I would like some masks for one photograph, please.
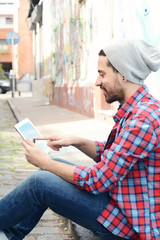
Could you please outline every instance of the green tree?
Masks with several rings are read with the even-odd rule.
[[[4,73],[5,72],[2,66],[2,64],[0,64],[0,79],[7,79],[7,78]]]

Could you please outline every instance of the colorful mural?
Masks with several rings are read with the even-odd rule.
[[[54,92],[54,97],[53,101],[57,104],[73,109],[77,109],[78,111],[90,113],[90,109],[93,109],[93,102],[91,98],[89,99],[91,103],[87,103],[85,107],[83,105],[84,100],[80,101],[77,95],[79,91],[85,100],[85,93],[84,89],[88,87],[88,83],[79,83],[87,79],[89,56],[89,48],[92,41],[92,8],[91,1],[88,1],[87,5],[81,5],[75,0],[68,0],[64,1],[58,0],[54,1],[55,7],[54,5],[53,24],[53,38],[52,42],[54,51],[52,55],[52,62],[54,69],[54,79],[55,83]],[[86,85],[81,92],[79,90],[77,89],[83,87],[80,85]],[[84,111],[81,110],[84,108]]]
[[[52,71],[52,78],[55,83],[54,88],[54,94],[53,103],[78,111],[90,116],[94,116],[94,104],[93,99],[94,85],[97,74],[97,64],[98,52],[102,47],[107,38],[107,33],[102,34],[104,31],[100,23],[106,19],[108,30],[108,35],[110,32],[110,39],[111,37],[111,24],[108,20],[110,13],[110,1],[102,0],[100,5],[98,1],[88,0],[80,3],[76,0],[54,0],[52,3]]]
[[[38,93],[49,99],[50,103],[54,103],[59,105],[82,113],[89,116],[95,116],[95,112],[107,105],[102,104],[102,99],[94,90],[94,85],[97,75],[97,66],[98,52],[114,38],[127,38],[132,37],[145,39],[160,47],[160,32],[156,26],[160,16],[158,11],[160,6],[159,0],[109,0],[93,0],[81,1],[81,3],[77,0],[43,0],[43,24],[40,31],[40,51],[41,73],[40,77],[41,85],[41,89],[38,89]],[[160,94],[159,71],[156,75],[151,75],[152,81],[148,80],[147,84],[155,96],[160,98]],[[153,80],[156,87],[153,89]]]

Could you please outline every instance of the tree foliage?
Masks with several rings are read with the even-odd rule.
[[[1,63],[0,66],[0,79],[7,79],[7,78],[4,73],[6,72],[4,70]]]

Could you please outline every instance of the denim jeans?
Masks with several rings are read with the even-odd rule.
[[[97,195],[79,189],[74,185],[66,181],[52,173],[47,171],[39,170],[34,172],[12,191],[6,196],[0,200],[0,231],[3,231],[9,239],[20,240],[24,238],[36,225],[45,211],[48,207],[56,213],[67,218],[92,231],[98,236],[103,239],[122,240],[123,238],[115,236],[111,233],[101,224],[96,220],[97,218],[105,207],[106,203],[110,200],[107,192]]]

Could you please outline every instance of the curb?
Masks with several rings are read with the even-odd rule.
[[[93,232],[73,222],[67,219],[67,225],[68,229],[73,237],[74,239],[75,240],[100,240],[101,238],[95,236]]]
[[[14,104],[13,104],[11,99],[7,99],[8,104],[13,114],[16,119],[17,122],[19,122],[22,117],[21,116],[21,115],[16,108]]]

